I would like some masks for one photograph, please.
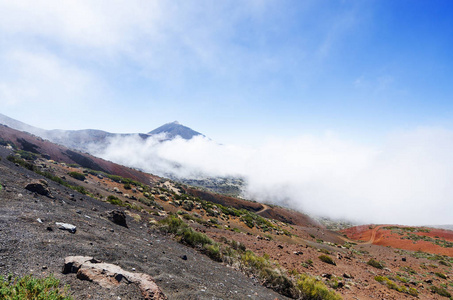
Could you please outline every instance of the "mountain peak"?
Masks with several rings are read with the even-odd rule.
[[[177,121],[173,121],[175,122],[168,123],[161,126],[153,130],[148,133],[149,135],[153,135],[165,133],[166,134],[168,139],[172,139],[178,136],[182,137],[184,139],[188,140],[198,135],[202,135],[202,134],[193,130],[192,129],[181,124]]]

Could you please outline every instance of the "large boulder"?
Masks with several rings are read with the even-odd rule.
[[[52,198],[53,198],[50,191],[48,187],[48,183],[44,180],[34,180],[26,185],[25,188],[26,189],[32,192],[42,195]]]
[[[107,214],[108,219],[117,224],[121,226],[128,227],[126,221],[126,216],[124,212],[119,210],[112,210],[114,211],[109,211]]]
[[[139,288],[144,299],[149,300],[165,300],[167,298],[151,276],[147,274],[131,272],[127,271],[116,265],[101,262],[91,257],[77,256],[70,256],[65,258],[65,263],[63,269],[63,274],[76,273],[78,279],[94,282],[107,289],[111,289],[113,287],[118,285],[123,282],[136,284]]]

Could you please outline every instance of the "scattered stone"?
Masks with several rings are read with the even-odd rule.
[[[42,224],[44,222],[39,218],[38,217],[37,222],[38,222]]]
[[[432,284],[433,280],[431,279],[427,279],[423,281],[427,283],[429,284]]]
[[[115,223],[116,224],[128,228],[126,221],[126,216],[124,212],[119,210],[112,210],[114,211],[109,211],[107,214],[108,219]]]
[[[42,269],[45,270],[49,267],[46,266],[42,266]]]
[[[346,273],[345,274],[344,272],[343,277],[349,279],[353,278],[350,274]]]
[[[283,249],[283,246],[281,245],[276,246],[280,249]]]
[[[189,259],[187,257],[187,255],[183,255],[179,257],[181,257],[181,259],[185,260]]]
[[[126,271],[116,265],[101,262],[91,257],[75,256],[70,256],[65,258],[65,263],[63,269],[63,274],[76,273],[78,279],[94,282],[107,289],[111,288],[119,284],[123,281],[129,283],[137,284],[141,291],[143,298],[147,300],[165,300],[167,298],[162,291],[156,284],[150,275],[142,273],[134,273]]]
[[[44,180],[36,180],[29,183],[25,186],[25,190],[26,189],[34,193],[35,193],[46,196],[50,198],[53,198],[49,189],[48,186],[47,182]]]
[[[303,255],[303,252],[301,251],[294,251],[293,253],[296,255]]]
[[[402,261],[406,262],[405,261],[407,260],[406,257],[402,257]]]
[[[76,231],[76,226],[75,226],[71,224],[59,222],[54,223],[57,225],[59,229],[64,230],[66,230],[70,232],[71,233],[75,233]]]
[[[53,231],[52,227],[49,226],[45,229],[48,231]]]
[[[329,279],[331,278],[332,274],[326,273],[325,273],[321,275],[321,277]]]

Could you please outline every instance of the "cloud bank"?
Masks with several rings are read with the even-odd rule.
[[[436,224],[452,224],[453,198],[453,158],[451,154],[453,147],[453,132],[439,128],[420,128],[415,130],[393,133],[382,145],[373,147],[346,140],[334,134],[327,134],[320,136],[305,135],[290,139],[271,139],[254,148],[231,145],[221,145],[209,139],[199,136],[187,141],[179,138],[171,141],[159,142],[160,137],[144,140],[137,136],[113,139],[106,149],[94,151],[101,157],[156,174],[172,174],[179,177],[194,178],[201,176],[240,176],[246,179],[247,185],[244,191],[244,196],[261,202],[273,203],[291,207],[311,214],[339,218],[343,218],[366,223],[393,223],[413,225]]]

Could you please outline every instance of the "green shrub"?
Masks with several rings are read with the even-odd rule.
[[[192,228],[188,227],[183,230],[181,238],[181,242],[190,246],[195,247],[202,247],[207,244],[210,245],[215,243],[206,235],[202,233],[194,231]]]
[[[176,216],[171,215],[166,218],[160,221],[159,224],[161,225],[160,228],[162,231],[173,234],[177,234],[180,230],[184,229],[189,226]]]
[[[182,205],[182,208],[188,211],[192,211],[194,207],[193,201],[184,201]]]
[[[451,267],[451,264],[443,260],[440,260],[438,263],[445,266],[450,267]]]
[[[375,276],[375,280],[379,282],[380,283],[384,284],[389,288],[397,291],[401,293],[405,293],[416,297],[418,296],[418,291],[414,288],[409,288],[409,289],[404,286],[399,286],[393,281],[387,277],[378,275],[379,276]]]
[[[447,279],[447,276],[446,275],[442,273],[436,272],[435,275],[440,278],[445,279]]]
[[[326,254],[332,254],[327,250],[322,248],[317,250],[320,252]]]
[[[217,244],[207,244],[203,247],[205,248],[205,253],[212,259],[220,262],[222,261],[222,257],[220,249],[220,246]]]
[[[155,200],[141,197],[139,198],[139,202],[140,202],[148,206],[153,206],[158,209],[161,210],[165,209],[158,203]]]
[[[127,183],[123,185],[124,189],[129,190],[132,188],[130,184],[128,183]]]
[[[380,262],[372,258],[366,263],[371,266],[379,269],[383,269],[384,267],[384,265]]]
[[[68,175],[78,180],[83,181],[87,178],[86,177],[84,174],[76,172],[71,172],[67,173],[70,174]]]
[[[243,221],[249,228],[253,228],[254,226],[254,222],[252,216],[248,215],[246,215],[241,217],[241,221]]]
[[[34,153],[27,151],[21,150],[16,151],[16,153],[18,153],[22,159],[33,161],[37,159],[38,157],[38,155]]]
[[[325,263],[331,264],[332,265],[336,265],[336,264],[332,258],[330,256],[326,255],[321,255],[320,254],[319,259]]]
[[[333,291],[329,290],[323,282],[319,281],[315,278],[305,274],[301,274],[296,282],[296,287],[298,290],[299,296],[301,299],[322,300],[339,300],[343,298],[339,295]]]
[[[418,296],[418,292],[417,289],[416,289],[412,287],[409,288],[407,293],[412,296],[416,297]]]
[[[112,195],[110,195],[107,197],[107,201],[112,204],[120,206],[124,206],[124,205],[122,200]]]
[[[63,289],[59,288],[60,281],[51,275],[44,278],[35,278],[30,275],[24,276],[26,277],[12,279],[11,275],[6,279],[0,276],[0,299],[10,300],[21,299],[25,299],[36,300],[40,299],[57,300],[69,300],[73,299],[68,295],[69,286],[65,286]]]
[[[430,289],[431,291],[440,295],[440,296],[447,297],[452,297],[452,295],[445,289],[441,287],[431,286]]]

